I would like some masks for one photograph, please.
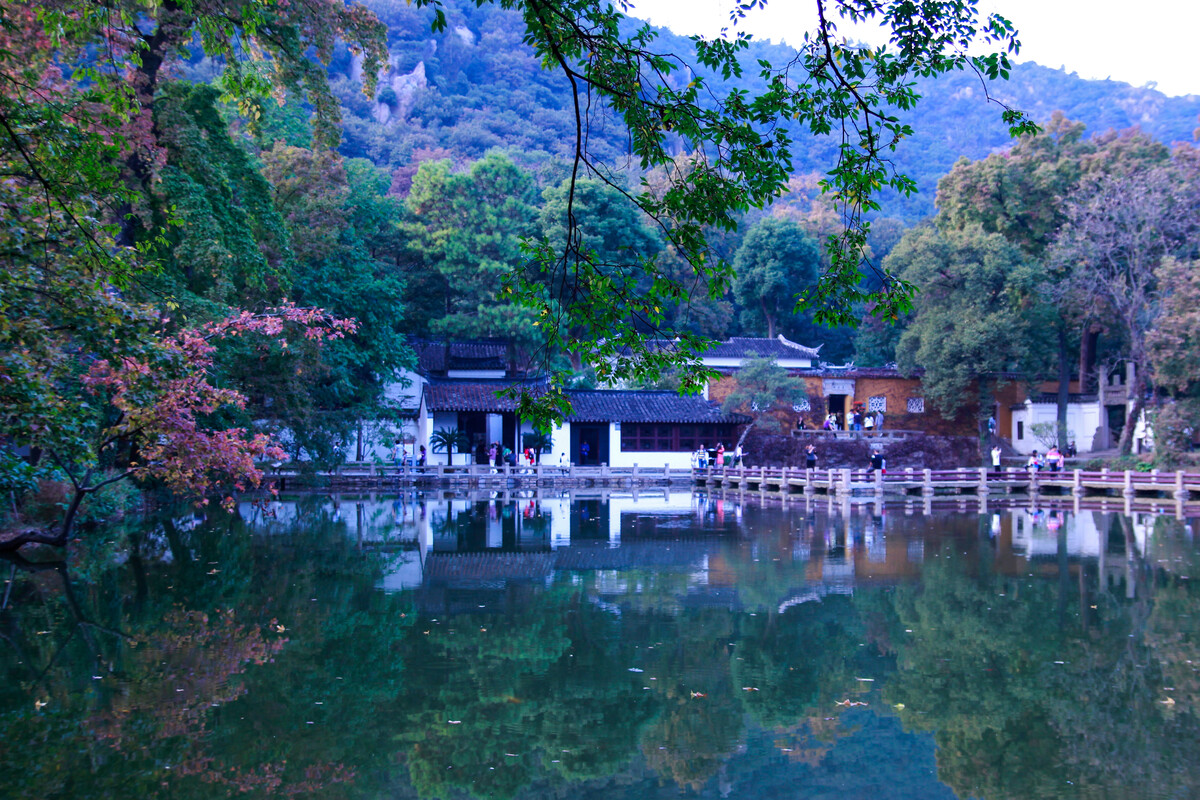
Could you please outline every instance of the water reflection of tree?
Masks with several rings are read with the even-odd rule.
[[[1166,701],[1163,689],[1174,682],[1172,665],[1189,650],[1200,613],[1189,592],[1171,581],[1152,598],[1146,590],[1134,599],[1089,589],[1088,563],[1072,564],[1060,557],[1057,582],[968,570],[957,548],[946,547],[926,565],[921,585],[897,589],[894,601],[900,630],[893,633],[900,669],[885,687],[885,698],[897,707],[905,725],[936,733],[939,775],[962,796],[994,798],[1057,796],[1069,785],[1082,796],[1135,797],[1152,790],[1164,796],[1194,796],[1200,787],[1200,727],[1192,710]],[[1079,592],[1093,603],[1071,603]],[[1177,644],[1185,652],[1169,652]],[[1078,579],[1066,580],[1073,569]]]
[[[431,620],[412,632],[408,651],[413,662],[444,665],[444,669],[414,673],[406,697],[408,727],[401,736],[413,785],[423,797],[445,797],[458,788],[478,797],[508,798],[537,778],[552,775],[578,779],[607,776],[629,760],[631,744],[652,713],[653,703],[642,690],[640,677],[628,669],[633,644],[621,639],[611,616],[584,602],[569,586],[559,586],[543,594],[536,605],[511,614],[479,613],[459,615],[436,623]]]
[[[394,603],[373,590],[381,569],[351,551],[342,526],[325,516],[289,539],[288,547],[261,547],[236,518],[221,514],[199,520],[188,513],[147,527],[116,559],[89,571],[87,581],[57,586],[39,572],[18,580],[2,619],[4,640],[16,657],[5,656],[0,684],[0,729],[6,742],[23,742],[22,747],[0,747],[0,781],[6,797],[97,796],[205,798],[232,793],[338,796],[371,760],[362,754],[386,754],[389,733],[337,708],[355,708],[399,678],[394,636],[379,621],[389,610],[368,605]],[[87,620],[88,637],[75,634],[81,618]],[[404,627],[403,607],[395,609],[396,628]]]
[[[731,665],[735,685],[751,689],[742,693],[743,706],[764,727],[787,726],[819,713],[832,714],[838,701],[853,696],[861,686],[855,679],[872,671],[861,663],[870,659],[859,645],[865,640],[861,620],[847,597],[832,596],[822,601],[793,606],[781,615],[763,614],[743,617],[736,658]]]
[[[631,569],[559,575],[553,582],[506,587],[505,612],[486,609],[420,622],[405,596],[375,591],[386,564],[358,553],[344,525],[314,500],[290,530],[252,536],[236,518],[179,516],[143,532],[119,559],[72,579],[70,594],[55,569],[20,574],[0,626],[6,647],[0,691],[0,787],[12,798],[103,795],[186,798],[238,795],[382,796],[406,769],[423,797],[565,797],[583,785],[599,792],[661,780],[691,791],[727,787],[778,765],[779,751],[744,752],[771,739],[803,770],[871,756],[869,738],[851,735],[888,712],[937,738],[939,775],[961,795],[987,799],[1052,796],[1114,797],[1199,796],[1200,601],[1188,578],[1200,574],[1200,557],[1182,527],[1161,522],[1143,558],[1131,529],[1109,516],[1112,540],[1132,557],[1125,586],[1108,589],[1092,560],[1059,557],[1031,562],[1029,574],[999,574],[1014,562],[992,557],[989,531],[965,525],[925,553],[923,584],[798,600],[804,561],[791,559],[792,538],[773,532],[729,545],[709,564],[711,585],[698,592],[692,570]],[[869,702],[844,717],[839,701]]]

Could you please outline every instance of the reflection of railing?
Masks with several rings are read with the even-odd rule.
[[[811,469],[727,467],[693,471],[698,483],[726,488],[789,492],[818,492],[841,494],[860,492],[875,493],[923,494],[975,492],[979,494],[1025,492],[1031,494],[1048,491],[1078,495],[1115,493],[1124,496],[1150,493],[1189,502],[1194,495],[1200,501],[1200,474],[1179,472],[1085,471],[1036,471],[1014,468],[999,470],[981,468],[941,470],[895,470],[890,472],[866,469]]]

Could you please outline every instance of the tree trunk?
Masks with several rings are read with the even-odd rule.
[[[50,532],[43,530],[25,530],[8,539],[0,540],[0,553],[14,553],[26,544],[42,544],[57,547],[64,547],[67,541],[61,532]]]
[[[1130,390],[1133,394],[1133,402],[1129,410],[1121,435],[1118,446],[1118,454],[1127,456],[1131,451],[1134,429],[1144,407],[1145,400],[1144,398],[1146,385],[1139,365],[1135,365],[1135,378]]]
[[[1067,344],[1067,332],[1064,325],[1059,325],[1058,332],[1059,366],[1057,399],[1057,446],[1065,451],[1068,441],[1068,419],[1070,368],[1070,362]]]
[[[1096,355],[1100,333],[1099,326],[1089,323],[1084,326],[1081,336],[1079,372],[1080,393],[1088,393],[1092,377],[1096,367]]]
[[[74,485],[74,494],[71,500],[71,505],[67,507],[67,511],[62,520],[62,527],[59,531],[59,536],[62,541],[62,545],[66,545],[67,540],[71,538],[71,532],[74,528],[74,519],[79,512],[79,506],[83,504],[83,499],[89,495],[93,490],[87,487],[93,470],[89,469],[83,476],[83,480]]]
[[[991,382],[987,379],[981,377],[978,381],[978,409],[977,413],[978,435],[980,464],[984,467],[990,467],[990,456],[988,420],[991,416],[991,410],[994,406],[995,402],[994,394],[991,390]]]
[[[738,439],[734,449],[740,448],[743,444],[749,433],[755,425],[757,420],[755,420],[745,426]]]
[[[775,338],[775,331],[774,318],[768,311],[765,300],[760,299],[760,307],[767,325],[767,334],[768,338]]]

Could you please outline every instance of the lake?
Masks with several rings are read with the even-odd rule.
[[[0,786],[6,798],[605,798],[1179,798],[1200,796],[1200,592],[1193,585],[1200,569],[1192,518],[1027,505],[993,508],[768,501],[751,496],[597,490],[537,495],[309,494],[241,505],[235,513],[185,508],[95,532],[66,564],[0,564],[6,579],[0,623]]]

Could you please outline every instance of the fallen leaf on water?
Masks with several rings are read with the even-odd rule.
[[[636,673],[640,673],[644,672],[644,670],[639,668],[633,667],[632,667],[628,669],[628,671]]]
[[[760,690],[756,687],[742,687],[743,692],[744,691],[754,691],[756,692]]]
[[[1175,700],[1169,697],[1159,702],[1169,707],[1175,705]]]
[[[705,698],[707,694],[699,692],[693,691],[690,693],[692,698]]]

